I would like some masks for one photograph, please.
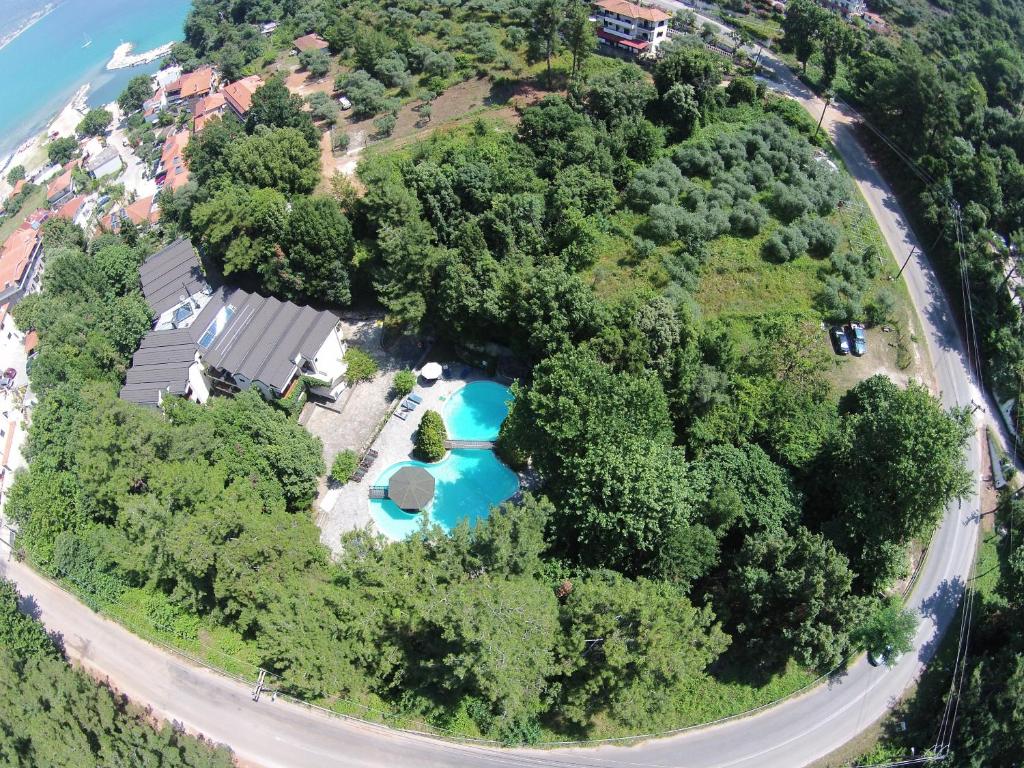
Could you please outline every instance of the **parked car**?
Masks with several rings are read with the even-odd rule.
[[[846,334],[848,338],[851,351],[856,356],[862,356],[866,351],[866,336],[864,326],[859,323],[851,323],[846,328]]]
[[[345,96],[343,95],[338,98],[338,102],[341,110],[346,111],[352,108],[352,104],[350,100]]]
[[[840,355],[848,355],[850,352],[850,345],[842,326],[832,326],[830,333],[831,339],[836,353]]]
[[[2,377],[0,377],[0,389],[7,389],[13,386],[15,380],[18,372],[13,368],[7,368],[3,373]]]

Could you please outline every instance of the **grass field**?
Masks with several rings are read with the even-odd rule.
[[[26,198],[21,208],[14,215],[0,223],[0,243],[6,240],[21,224],[27,215],[38,208],[45,207],[46,201],[46,184],[40,186]]]

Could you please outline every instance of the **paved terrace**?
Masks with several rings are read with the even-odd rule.
[[[383,471],[393,464],[413,458],[414,436],[423,413],[427,410],[443,411],[445,400],[467,383],[484,378],[475,370],[470,371],[465,378],[457,374],[464,369],[460,363],[454,363],[448,372],[454,378],[443,378],[432,383],[418,379],[414,393],[424,400],[404,421],[394,416],[390,417],[372,445],[379,455],[362,480],[358,482],[349,482],[340,487],[331,488],[320,500],[317,523],[321,531],[321,541],[336,554],[340,554],[340,538],[343,533],[367,527],[376,530],[369,508],[369,488]]]

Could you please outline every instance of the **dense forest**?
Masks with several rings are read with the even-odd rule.
[[[16,307],[18,323],[40,332],[32,383],[40,397],[28,443],[31,471],[18,477],[8,504],[28,556],[42,570],[66,580],[99,605],[128,604],[181,642],[212,642],[271,671],[283,691],[341,706],[345,701],[385,708],[439,727],[513,743],[676,726],[729,710],[736,688],[762,685],[793,666],[828,672],[856,649],[899,642],[887,596],[908,573],[910,541],[929,537],[947,501],[967,488],[961,449],[970,429],[966,413],[946,413],[923,388],[874,376],[837,400],[829,384],[818,318],[870,305],[885,319],[887,298],[874,287],[875,256],[843,246],[831,216],[852,189],[807,139],[814,127],[794,105],[768,96],[741,75],[722,87],[726,63],[699,46],[679,45],[657,64],[652,82],[636,66],[596,60],[580,69],[568,90],[523,111],[518,126],[483,120],[392,152],[371,153],[359,167],[362,195],[345,188],[314,194],[318,163],[310,117],[277,80],[257,91],[248,122],[212,122],[187,148],[193,182],[161,202],[169,227],[188,232],[217,266],[277,295],[328,302],[379,301],[396,332],[428,333],[457,344],[505,344],[527,367],[499,445],[510,464],[530,462],[542,482],[537,493],[499,509],[475,529],[427,530],[392,545],[360,531],[346,536],[341,559],[331,561],[308,512],[323,467],[318,444],[285,413],[250,393],[200,406],[170,399],[160,414],[115,399],[116,385],[149,320],[134,273],[151,243],[103,236],[87,244],[59,220],[46,225],[47,268],[43,292]],[[763,312],[748,326],[703,318],[693,293],[713,242],[754,243],[761,260],[782,271],[808,264],[823,275],[821,303],[807,313]],[[596,268],[611,255],[648,280],[629,280],[617,291],[596,291]]]
[[[164,724],[159,730],[146,721],[145,713],[134,709],[103,685],[98,684],[83,672],[69,666],[57,641],[48,635],[40,622],[18,610],[19,595],[10,583],[0,579],[0,682],[5,694],[0,700],[0,762],[11,768],[63,768],[67,766],[146,766],[152,768],[228,768],[234,763],[227,751],[213,748]]]

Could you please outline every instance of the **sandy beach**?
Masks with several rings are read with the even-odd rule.
[[[130,54],[134,47],[133,43],[122,43],[116,48],[112,57],[106,66],[106,70],[116,70],[149,63],[168,54],[173,44],[169,42],[158,47],[139,54]]]
[[[29,178],[47,164],[46,157],[43,147],[55,133],[59,137],[74,136],[76,127],[84,117],[86,110],[86,99],[90,85],[83,85],[55,118],[50,122],[45,130],[22,143],[0,170],[0,198],[5,198],[11,190],[5,179],[8,169],[18,165],[25,166]]]

